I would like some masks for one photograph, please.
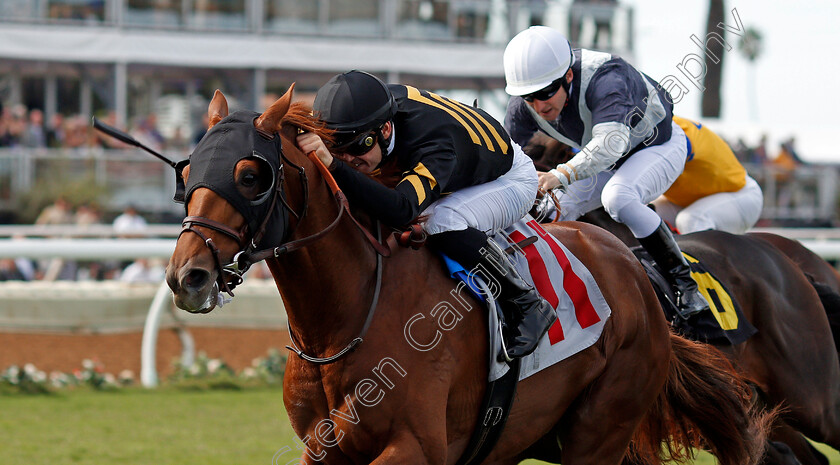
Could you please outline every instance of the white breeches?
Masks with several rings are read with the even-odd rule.
[[[626,224],[637,238],[646,237],[653,233],[660,224],[661,218],[646,205],[663,194],[683,171],[687,153],[685,135],[683,131],[676,123],[672,123],[672,138],[663,144],[642,149],[630,156],[619,168],[602,172],[594,177],[572,183],[565,192],[558,197],[561,209],[560,220],[575,220],[582,215],[603,205],[612,218],[619,222]]]
[[[492,181],[482,184],[461,189],[439,199],[427,207],[420,215],[428,215],[423,227],[428,234],[436,234],[448,231],[462,230],[471,227],[488,233],[506,228],[526,215],[532,206],[537,192],[538,182],[537,173],[532,161],[516,143],[512,143],[513,157],[512,167],[507,173]]]
[[[763,205],[763,196],[760,185],[747,174],[746,179],[746,185],[738,191],[713,194],[699,199],[685,208],[681,208],[662,197],[654,201],[657,212],[662,218],[676,226],[682,234],[711,229],[725,231],[736,234],[742,234],[755,225],[760,216]]]

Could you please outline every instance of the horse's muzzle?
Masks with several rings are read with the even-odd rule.
[[[216,280],[217,271],[196,267],[184,266],[179,268],[175,268],[170,265],[166,277],[167,283],[173,294],[173,300],[176,306],[191,313],[208,313],[214,309],[218,302],[219,289]]]

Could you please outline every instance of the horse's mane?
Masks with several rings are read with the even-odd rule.
[[[326,127],[326,123],[314,115],[311,107],[305,103],[301,102],[293,102],[286,113],[282,118],[280,124],[282,128],[289,126],[303,132],[311,132],[317,135],[328,145],[334,142],[334,131]]]

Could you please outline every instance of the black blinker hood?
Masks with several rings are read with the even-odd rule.
[[[210,189],[231,204],[247,220],[248,230],[245,236],[252,238],[257,232],[266,216],[270,214],[277,217],[268,220],[266,233],[261,241],[276,245],[282,241],[283,232],[288,219],[286,210],[282,207],[280,202],[272,202],[282,167],[282,139],[276,132],[270,140],[259,134],[253,122],[260,114],[252,111],[237,111],[224,118],[210,129],[198,144],[189,159],[190,171],[185,187],[185,207],[195,189],[202,187]],[[254,158],[263,163],[272,179],[270,188],[253,200],[248,199],[241,195],[236,187],[234,175],[236,164],[245,158]],[[268,211],[272,204],[276,205],[273,212]]]

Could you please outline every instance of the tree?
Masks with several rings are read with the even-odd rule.
[[[708,49],[705,55],[705,65],[706,73],[704,79],[705,91],[702,96],[701,105],[701,113],[703,117],[720,117],[721,107],[722,70],[725,56],[723,44],[711,39],[707,45]],[[723,33],[717,26],[724,22],[724,0],[710,0],[709,11],[707,18],[707,33]],[[719,60],[715,63],[712,58],[716,56]]]
[[[763,51],[762,34],[756,29],[752,27],[747,27],[738,44],[738,48],[740,52],[749,62],[749,77],[747,85],[751,88],[748,90],[750,114],[752,120],[756,122],[758,118],[757,99],[756,91],[757,83],[755,72],[755,63]]]

